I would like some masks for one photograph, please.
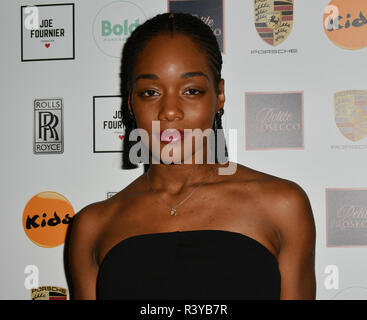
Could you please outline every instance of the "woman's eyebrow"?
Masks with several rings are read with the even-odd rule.
[[[181,75],[181,78],[187,78],[199,76],[203,76],[207,78],[209,81],[209,76],[206,74],[200,71],[195,71],[197,72],[188,72]]]
[[[196,71],[194,72],[189,72],[181,74],[181,76],[180,77],[184,79],[193,77],[202,76],[206,77],[209,81],[209,76],[206,74],[200,71]],[[138,80],[141,79],[155,80],[159,80],[159,78],[157,75],[153,74],[140,74],[135,78],[134,83]]]
[[[157,75],[153,74],[142,74],[140,75],[139,75],[135,78],[134,83],[138,80],[141,79],[158,80],[160,78]]]

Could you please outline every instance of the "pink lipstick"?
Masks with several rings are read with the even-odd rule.
[[[180,129],[164,129],[166,130],[161,130],[160,135],[160,141],[166,143],[174,143],[183,140],[185,135],[184,131]]]

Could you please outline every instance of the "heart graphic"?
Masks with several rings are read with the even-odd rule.
[[[119,135],[120,140],[122,140],[124,137],[124,135]]]
[[[46,43],[45,46],[47,48],[51,47],[50,46],[50,43]]]

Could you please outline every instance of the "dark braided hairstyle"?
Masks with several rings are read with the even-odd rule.
[[[120,90],[122,98],[122,121],[125,127],[125,137],[123,141],[123,169],[138,168],[137,164],[131,163],[129,157],[129,153],[132,146],[138,142],[127,139],[133,129],[138,128],[134,114],[128,109],[128,99],[132,92],[132,76],[139,54],[143,50],[147,43],[157,35],[168,34],[172,36],[175,34],[183,34],[188,36],[198,45],[198,49],[202,51],[207,57],[209,66],[212,72],[216,86],[215,87],[218,94],[218,85],[221,79],[222,59],[221,52],[217,40],[210,27],[198,18],[190,14],[184,13],[166,13],[159,14],[139,25],[131,34],[125,43],[122,54],[121,68],[120,73]],[[216,114],[212,129],[215,131],[215,162],[218,163],[217,154],[217,129],[222,129],[222,123],[221,118],[224,112],[223,108]],[[227,155],[227,148],[225,144],[225,158]],[[222,130],[219,131],[222,133],[222,138],[225,143]]]

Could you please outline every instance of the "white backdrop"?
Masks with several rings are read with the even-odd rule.
[[[39,1],[2,0],[0,13],[1,57],[0,87],[1,91],[1,197],[2,208],[1,215],[0,251],[2,256],[0,280],[0,299],[30,299],[30,291],[24,286],[27,275],[24,271],[27,265],[35,265],[39,271],[39,285],[51,285],[67,288],[64,271],[63,254],[64,244],[54,248],[39,247],[27,238],[22,225],[23,210],[30,199],[39,192],[51,190],[63,195],[70,201],[76,213],[87,204],[105,199],[107,192],[118,192],[143,172],[143,168],[127,171],[121,170],[121,153],[93,153],[93,96],[119,95],[119,76],[120,60],[106,55],[97,47],[93,37],[93,22],[96,15],[111,0]],[[339,48],[328,39],[323,28],[323,14],[329,0],[295,0],[294,25],[291,34],[277,49],[297,49],[297,53],[279,54],[255,54],[250,51],[274,49],[260,38],[254,26],[253,1],[224,0],[224,25],[225,52],[222,76],[225,80],[226,99],[224,121],[224,129],[238,129],[237,162],[252,168],[294,181],[306,191],[312,204],[317,230],[316,255],[317,299],[350,298],[367,299],[366,250],[363,245],[327,247],[326,188],[367,188],[366,175],[366,148],[331,149],[331,145],[367,145],[367,136],[356,143],[346,139],[337,128],[334,117],[334,92],[358,89],[367,90],[365,68],[367,48],[353,51]],[[275,92],[280,91],[304,91],[304,149],[245,150],[245,92]],[[21,61],[21,5],[75,3],[75,60]],[[64,106],[64,152],[60,154],[33,154],[33,99],[62,97]],[[167,0],[129,0],[143,9],[147,18],[167,11]],[[334,278],[334,287],[330,286],[330,275]],[[325,269],[332,264],[334,269]]]

